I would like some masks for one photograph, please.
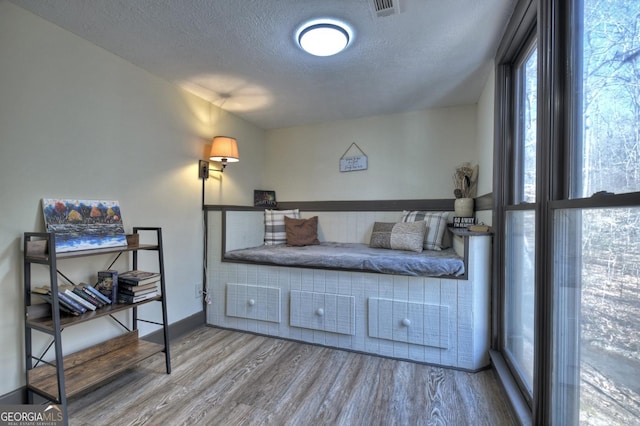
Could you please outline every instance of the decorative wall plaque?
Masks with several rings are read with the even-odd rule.
[[[368,167],[368,157],[354,141],[348,148],[342,156],[339,163],[340,172],[344,172],[366,170]],[[349,154],[351,150],[353,154]]]

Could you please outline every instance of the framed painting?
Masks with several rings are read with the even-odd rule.
[[[48,232],[54,232],[56,241],[56,252],[63,252],[96,249],[110,247],[127,246],[125,230],[123,226],[121,210],[118,201],[114,201],[55,199],[42,199],[45,227]]]
[[[276,196],[275,191],[254,190],[254,206],[259,207],[277,207]]]

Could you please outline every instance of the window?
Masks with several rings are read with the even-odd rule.
[[[509,181],[514,183],[509,189],[511,202],[505,206],[506,224],[505,234],[504,281],[505,306],[504,311],[504,355],[527,398],[531,400],[533,389],[534,355],[535,245],[536,154],[537,138],[536,123],[537,105],[537,47],[534,39],[529,42],[522,55],[518,56],[511,81],[515,84],[512,90],[515,96],[514,109],[514,130],[511,162],[513,175]]]
[[[640,385],[637,379],[640,348],[640,3],[636,0],[520,0],[497,54],[496,174],[494,226],[497,232],[494,242],[496,257],[497,292],[495,348],[499,349],[529,406],[533,424],[634,424],[640,416]]]
[[[565,115],[565,121],[573,123],[572,137],[566,141],[575,172],[569,179],[572,183],[569,196],[552,203],[553,245],[555,271],[552,284],[555,297],[553,328],[553,424],[631,424],[637,422],[640,411],[640,388],[637,378],[640,348],[640,212],[637,197],[627,196],[640,188],[640,3],[634,0],[573,0],[571,48],[575,52],[570,86],[575,88],[569,99],[574,108]]]

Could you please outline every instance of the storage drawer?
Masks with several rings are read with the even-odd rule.
[[[369,336],[377,338],[447,349],[449,345],[449,325],[448,318],[449,310],[448,306],[433,304],[424,304],[392,299],[368,298],[368,326]]]
[[[281,301],[279,288],[239,284],[227,284],[226,289],[226,315],[229,316],[281,323]]]
[[[308,292],[293,290],[290,294],[290,326],[351,335],[355,335],[355,298],[350,296],[326,293]]]

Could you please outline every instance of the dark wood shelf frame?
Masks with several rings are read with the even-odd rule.
[[[64,425],[68,424],[67,399],[89,390],[151,356],[164,351],[167,375],[171,372],[163,253],[161,228],[151,227],[133,227],[133,233],[148,231],[156,233],[156,244],[143,244],[61,253],[55,253],[55,233],[24,232],[24,277],[26,374],[28,402],[32,404],[35,393],[55,403],[63,405]],[[102,307],[78,316],[61,315],[58,294],[58,276],[57,261],[61,259],[79,258],[98,255],[132,253],[133,269],[138,269],[138,252],[146,250],[157,251],[160,276],[160,295],[135,304],[116,304]],[[127,330],[123,334],[78,352],[63,357],[61,333],[64,328],[103,317],[111,317]],[[31,264],[40,264],[48,267],[51,292],[51,312],[49,316],[38,318],[29,318],[28,314],[31,306]],[[138,339],[137,321],[149,322],[163,327],[164,345]],[[160,302],[162,309],[162,323],[139,319],[137,308],[150,302]],[[41,356],[33,355],[32,330],[52,335],[53,340]],[[116,319],[113,314],[131,310],[132,331]],[[41,360],[53,346],[55,357],[51,363]]]

